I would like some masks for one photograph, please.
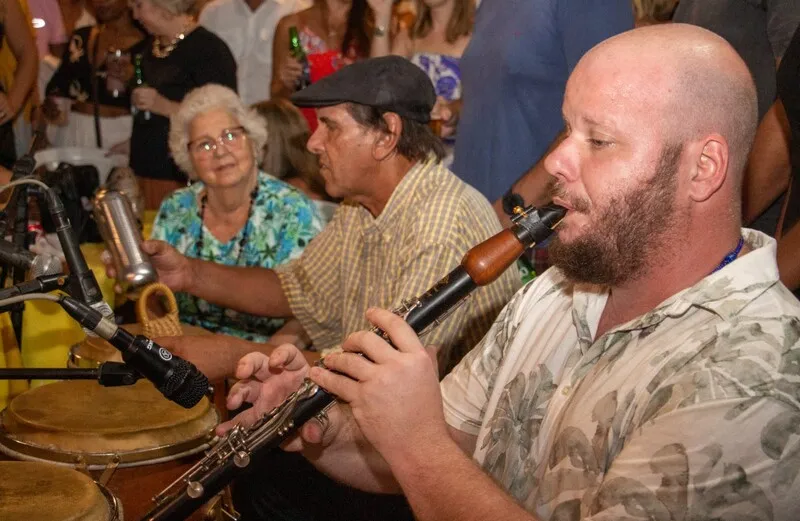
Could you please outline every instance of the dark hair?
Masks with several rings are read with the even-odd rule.
[[[369,56],[371,48],[371,39],[369,35],[368,28],[372,23],[372,11],[369,7],[366,0],[352,0],[351,8],[348,14],[345,33],[343,38],[341,51],[343,56],[353,58],[361,58]]]
[[[456,0],[453,6],[453,10],[450,18],[447,24],[445,35],[447,43],[454,43],[461,37],[469,36],[472,32],[474,23],[475,7],[475,0]],[[416,20],[409,32],[412,39],[418,39],[426,36],[432,28],[432,20],[431,9],[424,2],[418,1],[417,4],[418,12]]]
[[[402,123],[402,130],[396,148],[399,154],[410,160],[424,161],[430,154],[434,154],[437,161],[441,161],[445,155],[443,144],[428,125],[400,116]],[[355,103],[347,103],[347,110],[351,117],[361,126],[384,133],[389,133],[388,127],[382,116],[386,112],[374,107]]]

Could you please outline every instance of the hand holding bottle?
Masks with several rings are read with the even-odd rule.
[[[158,94],[154,89],[147,87],[147,86],[144,80],[142,66],[142,54],[137,54],[134,58],[134,89],[131,97],[132,107],[131,111],[134,116],[138,115],[139,109],[144,110],[143,114],[144,120],[149,120],[151,116],[150,110],[149,109],[153,107],[138,106],[145,102],[143,100],[137,104],[136,94],[139,89],[146,88]],[[146,97],[151,104],[152,102],[152,93],[145,94],[140,94]]]
[[[303,72],[303,66],[295,58],[288,56],[281,64],[279,67],[278,74],[279,80],[288,92],[294,92],[301,77]]]
[[[295,76],[295,80],[293,85],[285,84],[292,90],[301,90],[311,84],[310,71],[310,65],[306,54],[301,42],[297,28],[294,26],[289,27],[289,48],[291,59],[287,59],[285,66],[287,67],[287,72],[291,72],[291,62],[294,61],[300,68],[299,74]]]
[[[134,107],[139,111],[143,111],[145,119],[149,119],[149,113],[164,114],[168,113],[164,108],[164,99],[155,88],[147,86],[142,86],[134,89],[131,96],[131,100]]]

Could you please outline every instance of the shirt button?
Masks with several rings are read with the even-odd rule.
[[[569,394],[571,390],[571,387],[569,386],[564,386],[566,387],[562,388],[562,394],[565,396]]]

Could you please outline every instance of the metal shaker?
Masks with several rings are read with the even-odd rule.
[[[93,214],[107,249],[111,253],[117,273],[117,280],[121,283],[127,283],[135,288],[157,280],[157,274],[153,267],[147,254],[143,252],[140,246],[142,237],[138,221],[134,216],[131,203],[124,192],[102,188],[95,195]]]

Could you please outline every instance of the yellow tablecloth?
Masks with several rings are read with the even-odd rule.
[[[21,354],[17,347],[12,328],[9,313],[0,314],[0,367],[52,367],[61,368],[66,366],[68,352],[71,346],[83,340],[85,335],[79,325],[63,311],[57,303],[46,301],[28,301],[23,314],[23,333]],[[115,302],[114,280],[107,277],[100,256],[105,247],[102,243],[81,245],[81,249],[100,286],[105,301],[113,306]],[[5,407],[9,399],[28,389],[28,382],[0,380],[0,409]],[[144,237],[150,237],[155,212],[145,212]],[[45,381],[33,381],[32,386],[42,385]]]
[[[84,339],[85,335],[80,326],[56,303],[48,301],[27,301],[23,315],[23,332],[21,354],[17,347],[9,313],[0,314],[0,338],[2,345],[0,352],[0,367],[26,367],[30,368],[43,367],[65,367],[70,347]],[[100,286],[104,300],[113,304],[114,300],[114,280],[107,277],[100,255],[104,249],[104,244],[82,244],[81,249]],[[5,407],[8,399],[27,389],[27,383],[23,381],[10,381],[0,380],[0,408]],[[33,381],[32,386],[40,385],[45,382]]]

